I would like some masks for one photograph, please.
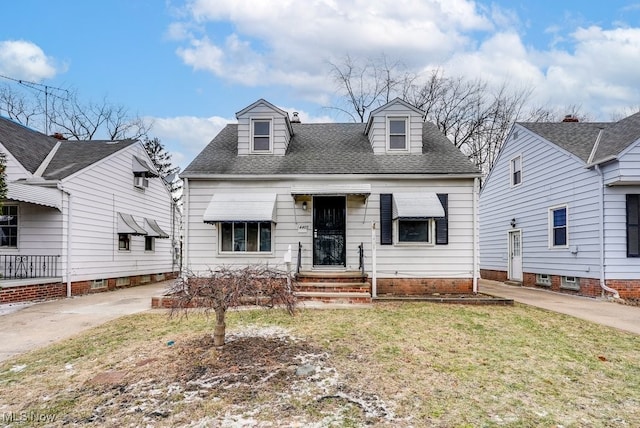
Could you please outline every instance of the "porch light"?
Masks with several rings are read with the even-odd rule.
[[[510,222],[511,227],[514,228],[516,227],[516,219],[514,218],[512,218]]]
[[[307,210],[307,202],[305,201],[303,201],[302,205],[302,209],[305,210]]]

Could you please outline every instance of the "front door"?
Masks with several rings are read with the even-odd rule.
[[[522,281],[523,277],[522,270],[522,235],[520,229],[515,231],[509,231],[509,252],[510,256],[509,263],[509,279],[516,281]]]
[[[346,199],[342,196],[332,196],[330,197],[314,197],[313,206],[313,225],[314,229],[313,250],[313,262],[314,266],[335,266],[346,267],[346,251],[345,247],[346,233]]]

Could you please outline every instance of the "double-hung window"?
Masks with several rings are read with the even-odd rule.
[[[118,247],[119,251],[129,251],[130,249],[130,235],[128,234],[119,234],[118,237]]]
[[[252,152],[257,153],[267,153],[272,151],[272,123],[271,119],[252,119]]]
[[[150,236],[146,236],[144,237],[145,241],[145,251],[150,252],[156,251],[155,250],[155,237]]]
[[[519,185],[522,181],[522,156],[517,156],[511,160],[510,165],[511,186],[515,186]]]
[[[271,252],[272,244],[272,223],[268,222],[224,222],[220,224],[221,226],[221,252]]]
[[[640,195],[636,194],[626,194],[626,223],[627,245],[627,257],[640,257]]]
[[[0,213],[0,247],[17,248],[18,236],[18,205],[2,205]]]
[[[568,246],[568,236],[567,205],[564,206],[556,207],[549,209],[550,235],[550,247],[556,247],[563,248]]]
[[[388,146],[389,150],[407,150],[408,144],[408,117],[387,117],[388,141]]]

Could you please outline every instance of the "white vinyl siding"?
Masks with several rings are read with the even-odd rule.
[[[267,263],[284,267],[284,256],[290,245],[292,250],[292,270],[297,260],[298,243],[302,244],[302,269],[310,269],[312,264],[313,222],[313,200],[307,198],[307,209],[303,210],[301,201],[295,202],[291,194],[292,185],[306,184],[316,186],[341,183],[342,179],[328,176],[326,180],[298,178],[297,180],[270,181],[260,180],[222,182],[218,181],[189,179],[186,212],[186,268],[195,272],[204,272],[218,265],[245,265],[251,263]],[[346,268],[350,270],[359,269],[358,247],[362,242],[365,253],[365,269],[371,276],[371,261],[372,221],[379,225],[379,209],[380,193],[425,192],[449,194],[449,244],[442,246],[380,246],[380,230],[376,229],[378,278],[409,277],[455,278],[472,278],[473,268],[473,179],[432,180],[395,179],[351,180],[352,185],[371,184],[371,194],[366,201],[362,195],[351,195],[346,198],[347,211],[346,230]],[[272,253],[267,255],[257,253],[237,255],[217,252],[219,228],[203,222],[203,215],[213,194],[222,192],[277,193],[277,223],[273,224],[272,235]]]

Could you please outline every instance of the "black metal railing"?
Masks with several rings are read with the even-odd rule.
[[[362,242],[358,247],[359,259],[359,269],[362,275],[364,275],[365,270],[364,263],[364,246]]]
[[[0,255],[0,269],[1,279],[14,279],[37,278],[58,277],[58,264],[60,256],[54,255]]]
[[[301,242],[299,242],[298,247],[297,261],[296,272],[298,274],[300,273],[302,261],[302,246]]]

